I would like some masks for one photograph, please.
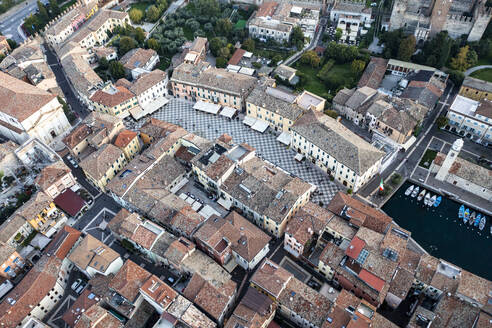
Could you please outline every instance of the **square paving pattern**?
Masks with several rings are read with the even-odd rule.
[[[299,177],[308,182],[317,186],[320,193],[313,196],[312,201],[318,203],[320,200],[326,206],[339,189],[337,185],[331,181],[326,173],[316,166],[308,161],[300,163],[294,159],[296,152],[277,141],[275,135],[268,132],[262,134],[251,129],[242,123],[243,115],[237,120],[200,112],[193,109],[193,103],[182,99],[173,98],[167,105],[155,112],[152,116],[160,120],[180,125],[188,131],[210,140],[213,140],[226,133],[233,137],[233,141],[237,143],[246,143],[255,148],[258,156],[276,165],[289,173]],[[134,130],[138,130],[143,123],[143,120],[136,123],[127,123],[127,127]]]

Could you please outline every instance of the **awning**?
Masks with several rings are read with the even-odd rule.
[[[209,219],[212,215],[220,216],[220,213],[218,212],[210,206],[209,205],[205,205],[199,213],[201,215],[206,219]]]
[[[221,116],[224,116],[228,118],[232,118],[236,112],[236,109],[226,106],[225,106],[220,113]]]
[[[192,210],[196,211],[195,212],[199,210],[202,205],[202,204],[197,201],[196,201],[192,204],[191,208],[192,206]]]
[[[206,102],[198,101],[193,107],[194,109],[205,112],[213,114],[217,114],[219,111],[221,106],[219,105],[214,104]]]
[[[246,116],[243,121],[244,124],[251,127],[252,126],[256,123],[257,120],[255,118],[248,116]]]
[[[250,127],[254,130],[262,133],[266,131],[266,130],[269,126],[269,124],[263,121],[259,120],[258,120]]]
[[[57,196],[54,200],[55,205],[59,207],[69,215],[74,217],[82,208],[86,204],[84,200],[77,194],[70,189],[66,189],[64,192]]]
[[[177,192],[184,186],[187,184],[189,180],[187,178],[183,178],[181,181],[172,188],[170,189],[171,193],[175,194]]]
[[[299,153],[297,153],[294,158],[295,160],[299,161],[299,162],[303,160],[304,156],[303,154]]]
[[[51,239],[48,237],[40,233],[39,233],[31,240],[30,244],[31,246],[39,249],[42,250],[50,243]]]
[[[129,110],[132,116],[135,120],[138,120],[143,117],[147,115],[149,115],[153,113],[168,103],[169,101],[166,97],[162,96],[161,97],[154,99],[143,106],[137,106]]]
[[[230,210],[232,203],[232,201],[227,199],[225,199],[221,197],[218,198],[217,203],[223,207],[227,210]]]
[[[282,132],[276,140],[286,145],[290,145],[291,141],[291,135],[287,132]]]

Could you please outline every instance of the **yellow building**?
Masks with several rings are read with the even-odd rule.
[[[470,77],[466,77],[464,80],[459,92],[459,94],[465,97],[470,98],[477,101],[485,99],[492,100],[492,83],[474,78]]]
[[[116,116],[120,118],[124,118],[130,115],[129,110],[139,105],[136,96],[125,87],[123,86],[114,86],[110,84],[102,89],[95,92],[89,99],[89,106],[90,108],[98,111]]]
[[[257,86],[250,94],[246,100],[246,105],[247,115],[259,120],[261,120],[269,124],[274,131],[290,132],[292,125],[304,114],[306,110],[312,109],[318,111],[323,111],[325,104],[325,99],[305,91],[299,95],[296,95],[274,87],[275,85],[274,81],[267,81],[265,84]]]
[[[131,23],[127,12],[121,11],[103,9],[96,12],[94,16],[75,32],[70,40],[79,44],[83,48],[87,48],[89,49],[99,44],[100,45],[109,39],[108,31],[112,32],[116,26],[124,26]]]
[[[83,170],[85,174],[92,184],[104,191],[106,184],[128,163],[122,150],[111,144],[106,144],[80,162],[80,166]]]
[[[137,133],[133,131],[127,130],[123,130],[117,137],[115,141],[114,140],[114,145],[123,151],[125,158],[129,161],[134,158],[134,156],[140,152],[141,148],[139,138]]]
[[[55,205],[50,198],[43,192],[38,192],[33,195],[29,201],[28,201],[15,212],[25,219],[35,230],[40,231],[43,225],[47,220],[47,219],[56,209]]]

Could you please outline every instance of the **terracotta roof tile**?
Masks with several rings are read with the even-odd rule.
[[[144,284],[151,276],[149,272],[132,261],[128,259],[121,268],[109,284],[109,288],[115,291],[129,301],[134,302],[139,294],[139,290]]]
[[[165,309],[178,295],[173,289],[157,277],[154,275],[148,278],[142,286],[141,285],[140,291],[146,294],[157,303]]]
[[[7,294],[5,300],[0,305],[0,326],[5,327],[15,327],[22,322],[39,302],[48,294],[55,284],[61,267],[61,260],[56,257],[49,257],[45,255],[41,258],[21,281],[12,291]],[[9,298],[15,300],[15,304],[11,305],[7,300]]]
[[[146,228],[142,225],[139,225],[134,233],[131,238],[134,242],[143,247],[149,250],[150,250],[156,239],[158,235],[152,231]]]
[[[61,160],[58,161],[43,168],[37,176],[35,180],[36,184],[43,190],[45,190],[50,187],[68,173],[71,172],[70,168]]]
[[[32,85],[17,79],[5,73],[0,72],[0,102],[3,104],[1,110],[2,112],[16,118],[20,123],[39,110],[45,105],[52,101],[56,96]]]
[[[116,138],[114,142],[114,145],[119,148],[125,148],[131,141],[139,135],[135,132],[130,130],[125,129],[120,132]]]
[[[111,108],[118,105],[123,103],[135,97],[133,93],[126,88],[122,86],[116,86],[109,90],[97,90],[90,98],[91,101],[95,102],[108,107]]]
[[[72,149],[80,143],[90,135],[92,131],[90,127],[86,124],[82,123],[74,128],[63,140],[63,142],[68,148]]]

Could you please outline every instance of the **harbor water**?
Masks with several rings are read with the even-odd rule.
[[[443,197],[441,204],[437,207],[430,208],[423,205],[423,200],[417,203],[417,198],[412,198],[404,194],[407,188],[413,184],[406,182],[383,207],[383,210],[403,228],[410,231],[412,238],[429,253],[434,256],[452,263],[464,269],[492,281],[492,236],[490,232],[491,217],[487,216],[487,222],[485,228],[481,231],[476,227],[465,224],[458,217],[458,211],[461,204],[455,201]],[[475,210],[470,209],[470,214]]]

